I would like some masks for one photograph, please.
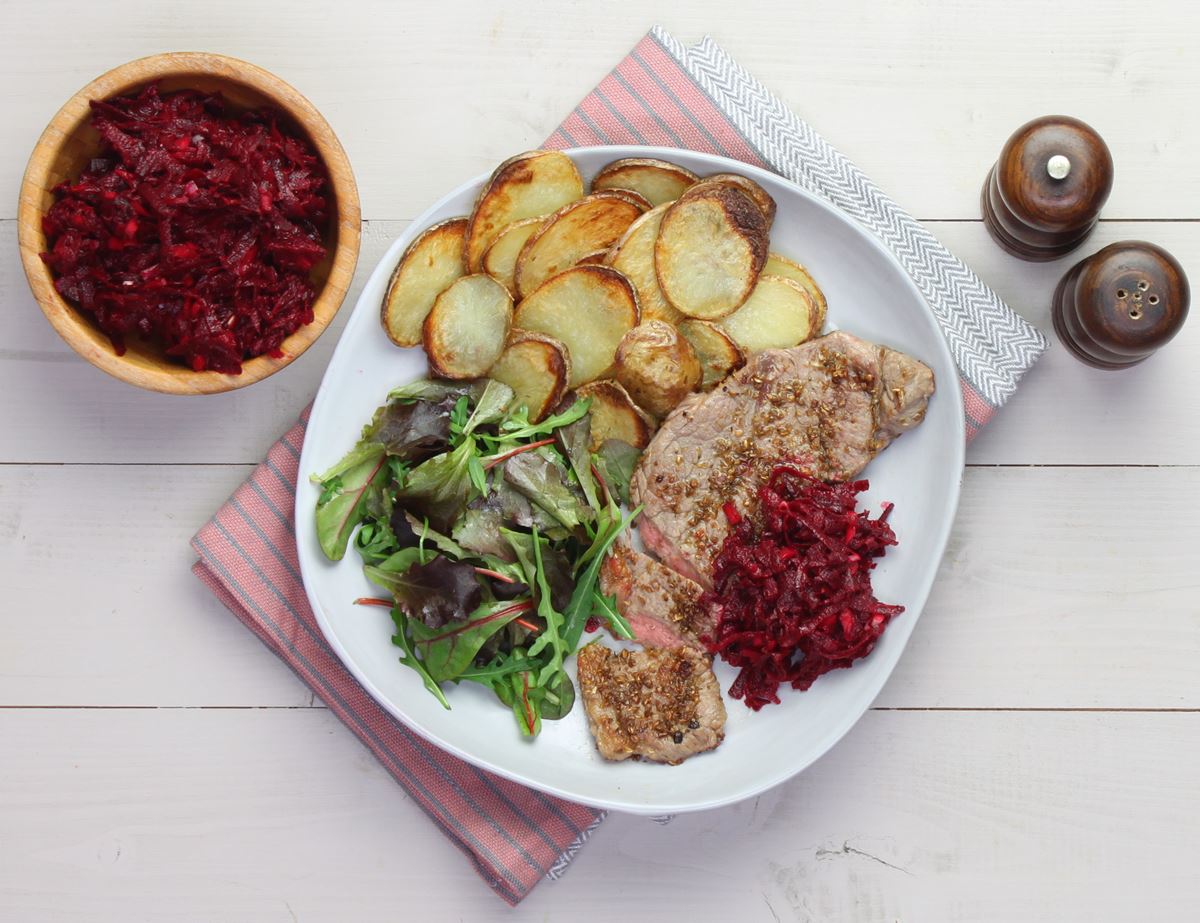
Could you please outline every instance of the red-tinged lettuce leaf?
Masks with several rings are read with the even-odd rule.
[[[437,628],[431,628],[414,621],[409,622],[414,648],[430,676],[437,682],[457,680],[464,671],[471,667],[479,651],[490,638],[523,613],[529,611],[532,604],[527,601],[498,601],[476,608],[467,618],[449,622]]]
[[[453,529],[452,538],[463,547],[476,553],[494,555],[510,563],[515,560],[512,549],[502,537],[500,531],[506,524],[498,505],[485,502],[471,504]]]
[[[364,431],[363,438],[382,445],[388,455],[415,462],[420,462],[446,450],[450,442],[450,413],[453,405],[423,401],[408,403],[392,401],[377,410],[372,421]]]
[[[531,671],[521,671],[503,676],[493,683],[493,688],[502,702],[510,706],[516,718],[518,726],[523,736],[535,737],[541,730],[540,690],[532,681]]]
[[[482,590],[472,565],[452,561],[440,555],[424,564],[415,561],[403,570],[390,570],[368,566],[365,571],[369,579],[391,591],[400,609],[412,620],[411,625],[415,629],[419,623],[431,629],[438,629],[452,621],[464,619],[478,607],[482,599]]]

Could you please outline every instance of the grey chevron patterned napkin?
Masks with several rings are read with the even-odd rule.
[[[1015,390],[1021,377],[1048,346],[1042,334],[1004,304],[976,275],[854,165],[745,70],[708,36],[695,46],[686,47],[657,25],[569,116],[547,141],[549,147],[619,144],[667,145],[720,154],[772,170],[832,203],[867,227],[889,248],[920,289],[942,329],[960,371],[968,441],[978,433]]]

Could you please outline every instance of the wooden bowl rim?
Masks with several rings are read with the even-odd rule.
[[[235,58],[207,52],[167,52],[129,61],[102,74],[73,95],[54,116],[36,142],[22,180],[18,208],[18,241],[24,270],[39,307],[62,338],[87,361],[116,378],[146,389],[170,394],[205,394],[226,392],[251,385],[280,370],[302,354],[323,333],[343,303],[355,272],[360,246],[360,206],[356,182],[345,151],[326,120],[309,100],[280,78],[258,66]],[[55,290],[52,273],[39,257],[43,246],[41,192],[48,187],[48,174],[59,148],[88,116],[90,99],[108,99],[155,80],[190,75],[219,78],[246,86],[265,96],[304,130],[324,163],[336,200],[336,243],[327,277],[314,303],[314,320],[293,333],[281,344],[282,358],[262,356],[244,361],[241,375],[194,371],[163,356],[160,364],[148,368],[116,354],[105,334]]]

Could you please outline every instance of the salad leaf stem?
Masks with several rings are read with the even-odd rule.
[[[498,620],[515,613],[531,611],[534,607],[532,601],[527,600],[472,621],[466,622],[446,632],[420,640],[417,645],[427,645],[456,636],[464,632]]]
[[[476,566],[475,571],[477,574],[511,584],[516,582],[515,578],[490,569]]]
[[[316,520],[318,537],[321,548],[329,559],[336,561],[343,558],[351,533],[364,516],[366,493],[385,469],[385,455],[381,446],[376,446],[372,454],[364,456],[353,466],[327,481],[316,510]]]
[[[582,400],[577,400],[568,408],[561,413],[547,417],[538,423],[512,426],[502,425],[501,430],[501,438],[506,441],[526,439],[542,433],[551,433],[556,429],[569,424],[581,418],[588,412],[591,402],[589,398]]]
[[[515,456],[544,446],[553,444],[555,440],[552,437],[522,445],[516,448],[492,457],[483,464],[484,470],[487,471]]]

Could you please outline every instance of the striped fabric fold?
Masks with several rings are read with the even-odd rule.
[[[454,843],[501,898],[515,906],[543,877],[558,878],[604,817],[603,812],[557,799],[496,777],[436,748],[388,714],[351,676],[324,639],[305,597],[296,550],[293,505],[307,414],[270,451],[266,459],[192,540],[198,560],[193,569],[206,586],[346,724],[429,817]],[[778,172],[837,205],[876,233],[911,273],[942,326],[962,374],[969,436],[976,433],[1013,391],[1020,377],[1046,346],[1040,334],[1013,313],[964,266],[862,174],[708,39],[689,49],[657,27],[568,116],[546,142],[551,148],[615,143],[675,146],[723,155]]]
[[[690,49],[656,26],[571,114],[547,142],[558,147],[603,144],[642,144],[676,146],[723,155],[774,171],[833,204],[874,233],[897,258],[916,283],[942,329],[960,372],[968,441],[976,436],[1014,391],[1020,379],[1048,346],[1042,334],[1009,308],[978,277],[856,167],[747,72],[708,36]]]
[[[328,645],[309,606],[301,580],[294,531],[294,502],[300,453],[306,421],[300,421],[271,449],[266,459],[191,542],[198,559],[192,570],[255,635],[284,661],[377,757],[418,806],[467,856],[481,876],[506,901],[515,905],[543,876],[560,874],[603,816],[602,812],[551,797],[495,776],[439,750],[391,716],[353,678]]]

